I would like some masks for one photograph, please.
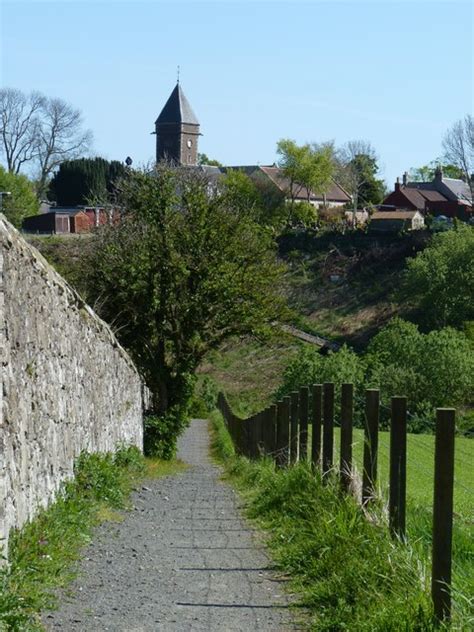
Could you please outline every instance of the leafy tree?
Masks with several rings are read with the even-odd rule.
[[[82,158],[61,163],[50,184],[49,194],[59,205],[72,206],[91,203],[106,203],[113,197],[115,184],[125,172],[125,166],[119,161],[108,161],[99,157],[94,158]]]
[[[448,327],[440,330],[433,330],[426,334],[420,333],[416,325],[399,319],[394,319],[373,338],[368,348],[369,381],[383,389],[385,399],[394,394],[405,394],[408,398],[410,408],[418,414],[429,416],[430,420],[434,419],[433,409],[439,406],[469,404],[474,394],[474,387],[472,379],[474,372],[474,348],[468,338],[462,333]],[[422,424],[426,427],[432,425],[432,421]]]
[[[314,347],[304,346],[298,355],[290,363],[284,372],[282,384],[275,394],[275,398],[279,399],[302,386],[315,383],[334,382],[339,388],[343,382],[352,382],[360,385],[363,381],[365,369],[363,360],[353,351],[348,347],[344,345],[339,351],[323,356],[318,349]]]
[[[255,219],[259,224],[278,232],[282,227],[286,219],[287,211],[285,207],[285,196],[281,191],[268,182],[267,178],[260,178],[257,171],[257,176],[251,178],[241,171],[232,169],[228,171],[226,177],[223,178],[222,185],[227,195],[231,197],[235,205],[252,212]]]
[[[221,167],[223,166],[222,163],[215,159],[211,159],[204,153],[198,153],[198,165],[207,165]]]
[[[416,182],[431,182],[434,178],[437,167],[442,167],[443,173],[446,177],[458,179],[463,179],[464,177],[462,170],[457,166],[452,164],[444,163],[440,160],[432,161],[429,164],[410,169],[409,174],[409,180]]]
[[[284,174],[289,180],[289,185],[287,193],[290,199],[288,223],[301,221],[304,216],[309,221],[315,221],[317,215],[316,210],[308,214],[308,209],[299,209],[299,203],[295,205],[297,198],[302,194],[306,194],[309,206],[312,193],[318,193],[324,196],[331,184],[334,171],[333,148],[331,143],[321,144],[306,144],[299,147],[292,139],[281,139],[277,145],[277,153],[280,157],[278,164]]]
[[[283,301],[277,288],[282,268],[277,262],[273,241],[268,233],[255,220],[252,208],[238,202],[230,186],[213,186],[204,175],[194,171],[159,165],[154,172],[132,172],[121,182],[121,204],[125,214],[118,225],[104,227],[95,235],[93,253],[86,262],[88,299],[97,302],[101,315],[113,325],[120,339],[132,354],[153,393],[153,407],[161,415],[174,416],[174,429],[178,428],[193,387],[195,370],[207,353],[229,337],[262,332],[283,308]]]
[[[474,320],[474,228],[459,223],[456,229],[434,235],[430,245],[414,258],[409,260],[402,293],[402,297],[420,310],[422,323],[430,327],[441,327],[449,325],[460,328],[464,321]]]
[[[25,175],[10,173],[0,166],[0,191],[5,192],[10,192],[11,196],[2,196],[2,211],[9,221],[19,229],[24,218],[29,216],[36,215],[39,210],[39,203],[34,191],[32,184]]]
[[[337,172],[337,176],[339,180],[352,197],[354,213],[361,205],[379,204],[382,200],[385,193],[385,186],[382,180],[376,178],[378,170],[377,157],[376,153],[372,146],[368,141],[358,140],[353,140],[346,143],[337,153],[338,167]]]

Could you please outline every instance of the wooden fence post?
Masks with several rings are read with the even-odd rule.
[[[262,456],[262,442],[263,422],[263,418],[265,411],[262,410],[256,414],[254,424],[255,422],[255,458],[258,458]]]
[[[312,387],[312,439],[311,460],[314,468],[319,470],[321,465],[321,434],[322,412],[322,384],[314,384]]]
[[[450,408],[438,408],[436,422],[434,489],[433,520],[432,559],[432,596],[435,616],[439,621],[449,619],[451,612],[451,586],[453,499],[455,427],[455,410]]]
[[[256,422],[256,415],[252,415],[252,416],[248,418],[249,430],[249,457],[252,459],[256,458],[257,449],[256,451],[257,438],[256,431],[257,427]]]
[[[269,452],[268,447],[268,418],[269,408],[265,408],[262,412],[262,416],[261,439],[261,446],[262,456],[266,456]]]
[[[291,392],[290,417],[290,464],[296,463],[298,458],[298,429],[299,407],[299,396],[298,392]]]
[[[307,386],[300,387],[299,396],[300,403],[299,410],[299,420],[300,424],[299,443],[299,457],[300,461],[306,462],[308,457],[308,418],[309,396],[309,390]]]
[[[352,479],[352,447],[353,425],[353,396],[354,386],[350,383],[343,383],[341,391],[341,423],[340,446],[340,476],[341,488],[348,493]]]
[[[267,442],[267,449],[269,455],[274,456],[276,448],[276,428],[277,410],[277,406],[274,404],[269,407],[268,412]]]
[[[323,476],[328,474],[332,470],[333,464],[334,423],[334,383],[323,383],[323,446],[322,469]]]
[[[389,494],[389,520],[390,530],[393,535],[405,540],[406,492],[407,418],[407,397],[391,397],[391,404],[390,449],[390,471]]]
[[[289,421],[290,397],[284,397],[282,402],[278,402],[277,421],[277,455],[276,453],[277,465],[280,467],[284,467],[288,466],[289,456]]]
[[[363,470],[362,499],[362,504],[365,505],[374,498],[375,492],[375,486],[377,478],[378,429],[379,425],[379,389],[366,389],[365,416],[365,436],[364,447]]]

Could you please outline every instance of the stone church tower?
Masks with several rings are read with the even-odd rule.
[[[167,101],[155,123],[156,145],[156,161],[166,160],[181,165],[197,165],[198,151],[199,123],[193,111],[178,82]]]

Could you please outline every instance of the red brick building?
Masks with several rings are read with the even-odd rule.
[[[443,177],[442,168],[437,168],[434,179],[430,182],[409,182],[407,173],[404,174],[402,184],[397,177],[394,191],[387,196],[380,207],[381,212],[395,209],[412,210],[417,210],[424,214],[439,215],[466,220],[472,216],[473,209],[471,193],[468,185],[462,180]]]

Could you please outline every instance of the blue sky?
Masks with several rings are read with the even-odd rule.
[[[426,163],[440,155],[442,136],[451,124],[473,109],[473,6],[471,2],[402,1],[388,2],[248,1],[233,2],[135,1],[63,1],[0,0],[1,39],[0,84],[28,91],[35,89],[64,99],[79,108],[94,134],[94,154],[123,161],[130,154],[136,164],[153,158],[155,137],[150,135],[155,120],[175,84],[177,64],[181,66],[181,85],[201,123],[200,151],[227,164],[270,164],[276,159],[275,148],[278,139],[289,136],[298,142],[334,140],[337,145],[352,139],[369,139],[379,154],[382,176],[390,183],[406,169]]]

